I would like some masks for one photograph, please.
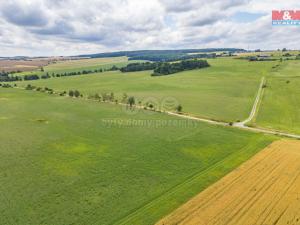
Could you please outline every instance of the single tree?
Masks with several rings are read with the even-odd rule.
[[[176,111],[179,113],[183,112],[182,111],[182,107],[183,106],[179,105],[176,107]]]
[[[72,90],[69,91],[69,96],[72,97],[74,97],[74,91]]]
[[[74,95],[77,99],[80,95],[80,92],[77,90],[74,91]]]
[[[128,99],[128,102],[127,102],[129,105],[131,109],[134,104],[135,106],[135,98],[132,96],[131,95]]]
[[[111,92],[109,98],[109,99],[112,103],[114,100],[114,94],[115,93]]]

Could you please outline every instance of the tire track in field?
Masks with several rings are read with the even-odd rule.
[[[268,152],[266,156],[265,156],[252,166],[248,169],[242,172],[242,174],[236,174],[238,175],[237,177],[233,179],[234,180],[224,187],[223,186],[219,188],[221,190],[215,190],[208,195],[207,198],[203,198],[201,202],[197,203],[197,208],[196,206],[193,210],[189,211],[189,214],[183,217],[180,221],[184,220],[185,218],[189,216],[194,212],[200,209],[204,209],[205,208],[213,201],[220,199],[226,192],[228,190],[234,185],[242,179],[244,174],[254,173],[253,174],[253,176],[255,176],[254,171],[255,173],[254,169],[259,163],[263,161],[268,160],[269,155],[275,154],[273,153],[276,151],[272,151]],[[256,170],[259,170],[259,168],[257,169],[256,167]],[[216,192],[218,193],[213,193]]]
[[[289,163],[285,163],[284,165],[274,163],[271,169],[271,173],[266,167],[263,174],[261,174],[260,179],[255,182],[251,187],[243,190],[243,194],[239,195],[238,194],[238,198],[233,198],[228,207],[218,215],[219,220],[214,220],[209,223],[212,224],[223,224],[223,222],[226,221],[225,224],[237,224],[231,220],[236,219],[237,215],[250,208],[248,205],[260,198],[273,184],[274,182],[278,181],[279,177],[272,176],[273,174],[279,171]],[[252,177],[247,176],[247,181],[248,179],[250,183]],[[280,155],[277,155],[276,158],[280,158]],[[224,220],[224,215],[226,215],[226,219]],[[284,159],[288,157],[286,155],[285,158],[280,159]],[[255,190],[262,190],[259,192]],[[254,192],[251,190],[255,189]]]
[[[238,216],[237,216],[238,214],[235,215],[234,220],[235,221],[239,221],[237,222],[241,223],[241,218],[245,216],[249,211],[258,201],[262,199],[262,197],[269,193],[266,192],[270,192],[270,188],[275,186],[278,181],[282,182],[281,181],[280,179],[283,177],[277,176],[275,181],[274,181],[267,185],[269,186],[267,188],[263,187],[264,188],[263,191],[260,191],[259,195],[255,196],[255,199],[250,199],[250,201],[247,201],[245,206],[241,208],[239,212],[238,213],[242,214]],[[289,162],[285,164],[289,166],[291,163]],[[285,169],[287,167],[283,166],[282,166],[283,168],[281,169]],[[233,225],[235,223],[231,221],[230,221]],[[257,192],[256,192],[257,194],[259,193]],[[242,212],[243,210],[244,212],[244,213]],[[293,179],[292,182],[294,181]],[[265,182],[268,183],[270,182]],[[274,191],[273,194],[275,193]],[[241,212],[243,213],[240,213]]]
[[[219,214],[219,218],[216,220],[210,221],[209,224],[219,224],[224,222],[224,218],[222,217],[225,213],[227,216],[225,224],[234,224],[236,223],[232,223],[233,218],[235,218],[238,214],[242,212],[246,209],[248,204],[256,200],[264,194],[272,184],[274,182],[278,180],[279,178],[271,176],[275,173],[282,168],[277,164],[273,164],[275,165],[271,168],[271,173],[266,172],[266,176],[261,176],[259,180],[257,180],[251,186],[246,189],[243,189],[244,193],[237,196],[239,197],[231,200],[233,201],[230,202],[228,207],[221,213],[223,214]],[[262,189],[262,193],[260,193],[256,191],[250,191],[253,190],[254,189]],[[247,193],[251,192],[251,195],[247,194]],[[271,180],[271,184],[267,184],[270,182]],[[251,177],[249,177],[250,182]]]
[[[263,221],[259,224],[265,224],[266,220],[267,220],[271,213],[275,208],[279,202],[283,200],[283,199],[286,195],[288,192],[289,191],[290,191],[293,186],[293,185],[295,182],[299,177],[300,173],[299,172],[289,184],[282,195],[280,196],[278,200],[273,203],[271,207],[269,207],[268,213],[265,215]],[[261,217],[258,219],[263,218],[263,216],[266,210],[261,213]],[[256,224],[260,223],[259,222],[257,219]],[[286,211],[286,210],[288,206],[287,206],[285,210],[282,211]],[[283,213],[282,215],[278,218],[282,217]],[[265,208],[268,209],[268,207]],[[277,220],[276,224],[278,222]]]

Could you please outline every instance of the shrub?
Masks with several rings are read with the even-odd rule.
[[[70,90],[68,94],[69,94],[70,97],[74,97],[74,91],[72,90]]]
[[[77,90],[74,91],[74,95],[77,99],[80,95],[80,92]]]
[[[183,112],[182,111],[182,107],[183,106],[179,105],[176,107],[176,111],[179,113]]]

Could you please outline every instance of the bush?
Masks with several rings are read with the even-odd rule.
[[[68,94],[70,97],[74,97],[74,91],[72,90],[70,90]]]
[[[80,92],[77,90],[74,91],[74,95],[77,99],[80,95]]]
[[[183,112],[182,111],[182,107],[183,106],[179,105],[176,107],[176,111],[179,113]]]
[[[28,90],[32,90],[36,88],[30,84],[28,84],[25,89]]]

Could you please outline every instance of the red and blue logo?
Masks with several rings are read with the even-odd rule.
[[[272,25],[300,25],[300,10],[273,10],[272,13]]]

